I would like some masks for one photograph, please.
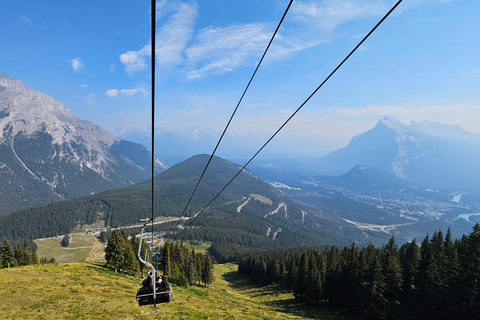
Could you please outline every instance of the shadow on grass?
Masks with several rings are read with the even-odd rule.
[[[257,297],[271,297],[271,299],[266,301],[262,301],[263,304],[276,311],[293,315],[308,319],[324,319],[328,320],[349,319],[348,317],[345,317],[330,309],[325,301],[316,306],[313,306],[302,303],[300,303],[293,298],[281,299],[282,298],[274,299],[282,294],[291,293],[291,291],[286,289],[283,285],[276,284],[265,286],[258,284],[252,284],[248,278],[244,278],[235,271],[222,274],[223,279],[229,283],[230,287],[242,290],[254,290],[257,292],[252,296]]]

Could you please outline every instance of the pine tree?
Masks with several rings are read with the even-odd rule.
[[[293,289],[294,294],[296,299],[303,302],[308,294],[307,291],[309,287],[309,283],[310,277],[308,265],[309,263],[308,257],[306,252],[303,252],[298,263],[297,272],[297,278],[294,284]]]
[[[385,319],[389,313],[389,303],[385,295],[387,290],[381,262],[380,256],[376,249],[371,244],[364,252],[365,263],[366,263],[364,271],[362,273],[362,289],[361,298],[363,307],[361,313],[365,319]]]
[[[441,299],[440,303],[442,311],[439,311],[445,319],[453,319],[458,313],[461,293],[458,291],[459,279],[459,271],[460,267],[457,248],[452,240],[450,227],[445,237],[444,244],[444,256],[442,272],[442,276],[445,277],[444,285],[441,291]]]
[[[214,277],[213,262],[212,258],[210,255],[206,254],[205,256],[203,268],[202,273],[202,280],[205,285],[205,287],[207,287],[214,281]]]
[[[402,271],[400,262],[400,258],[397,245],[393,236],[392,236],[387,245],[384,247],[382,255],[382,265],[383,273],[385,280],[386,290],[385,294],[385,298],[388,302],[390,309],[390,311],[394,313],[398,311],[399,307],[402,289]]]
[[[286,284],[287,288],[292,289],[296,285],[297,279],[297,269],[295,259],[293,255],[290,259],[286,277]]]
[[[6,237],[4,236],[2,240],[1,255],[1,267],[3,268],[12,267],[17,265],[17,262],[15,258],[14,252],[11,247]]]
[[[256,283],[264,280],[266,276],[267,268],[266,261],[261,257],[255,260],[255,262],[253,272],[251,276],[251,282]]]
[[[61,246],[64,247],[68,247],[70,243],[70,236],[69,234],[65,234],[60,243]]]
[[[14,256],[16,260],[18,265],[23,266],[23,265],[27,265],[27,260],[24,249],[23,251],[20,244],[21,243],[17,243],[14,250]]]
[[[193,285],[196,283],[197,279],[196,257],[194,249],[193,248],[191,252],[188,256],[187,254],[186,265],[186,272],[185,272],[187,280],[189,285]]]
[[[105,258],[108,264],[114,268],[116,273],[118,268],[119,270],[124,265],[125,245],[125,240],[121,234],[118,230],[114,230],[110,238],[108,239],[106,251]]]
[[[464,236],[461,241],[459,247],[459,260],[461,269],[461,273],[459,277],[459,287],[461,294],[460,306],[461,310],[460,316],[467,319],[475,319],[474,314],[478,317],[480,306],[480,226],[478,223],[473,227],[473,231],[468,236]]]
[[[203,255],[198,253],[195,257],[196,261],[197,279],[200,282],[202,278],[203,266],[204,262]]]
[[[323,292],[322,283],[320,273],[317,267],[315,253],[312,253],[309,259],[309,282],[306,292],[307,290],[306,300],[310,303],[315,303],[322,299]]]

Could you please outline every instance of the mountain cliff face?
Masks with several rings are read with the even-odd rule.
[[[389,117],[385,117],[372,129],[358,136],[354,137],[346,147],[335,151],[321,158],[318,163],[320,170],[333,174],[343,174],[357,165],[365,165],[386,171],[398,177],[420,185],[446,189],[466,191],[478,189],[480,185],[480,135],[465,131],[458,126],[446,125],[425,121],[421,123],[413,122],[409,125]]]
[[[0,74],[0,202],[4,204],[0,210],[1,214],[65,199],[75,198],[111,188],[129,185],[143,181],[151,176],[151,152],[146,148],[138,144],[121,140],[108,133],[105,129],[91,122],[82,120],[71,114],[69,109],[49,96],[23,85],[21,81]],[[157,168],[161,171],[162,163],[156,162]]]

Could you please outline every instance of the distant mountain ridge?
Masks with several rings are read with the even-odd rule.
[[[398,177],[420,185],[451,190],[469,191],[480,188],[480,135],[463,130],[459,126],[445,125],[427,121],[421,123],[413,122],[409,125],[403,123],[391,117],[386,117],[377,123],[375,127],[368,131],[352,138],[350,143],[344,148],[335,151],[319,159],[317,163],[319,170],[331,174],[343,174],[357,165],[365,165],[388,172]]]
[[[337,176],[326,176],[318,177],[318,179],[336,186],[364,192],[378,192],[382,190],[395,191],[415,186],[414,184],[383,171],[363,165],[358,165],[353,168],[343,175]]]
[[[100,126],[88,121],[81,120],[72,114],[69,109],[49,96],[25,86],[19,80],[0,74],[0,200],[4,205],[0,210],[0,215],[30,207],[82,196],[111,188],[134,184],[148,179],[151,174],[151,152],[145,147],[135,143],[116,138]],[[158,160],[156,166],[160,171],[163,166]]]

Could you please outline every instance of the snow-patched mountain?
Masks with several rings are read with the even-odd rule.
[[[49,96],[23,85],[21,81],[6,76],[0,72],[0,192],[1,214],[64,199],[69,199],[86,195],[111,188],[129,185],[143,181],[151,176],[151,152],[144,146],[116,138],[100,126],[88,121],[81,120],[72,114],[69,109]],[[159,161],[156,166],[161,170],[162,165]]]
[[[460,126],[447,125],[426,121],[419,123],[414,121],[409,125],[390,117],[385,117],[372,129],[362,134],[352,138],[351,142],[344,148],[335,151],[325,156],[319,160],[318,169],[329,174],[343,174],[357,165],[365,165],[386,171],[398,177],[420,185],[465,191],[480,189],[480,134],[471,133],[464,130]]]

